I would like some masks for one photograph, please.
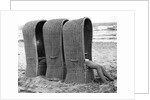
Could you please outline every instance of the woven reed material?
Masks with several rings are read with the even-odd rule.
[[[41,37],[42,35],[42,27],[45,22],[45,20],[38,20],[36,21],[31,21],[25,24],[23,28],[23,35],[25,47],[26,61],[27,65],[26,69],[26,73],[25,73],[27,77],[33,77],[37,76],[39,62],[38,61],[38,56],[43,57],[41,56],[45,56],[44,53],[41,52],[44,52],[43,49],[39,50],[37,46],[37,38],[39,41],[43,41],[42,39],[38,39],[43,37]],[[38,34],[40,35],[37,35]]]
[[[63,28],[62,30],[64,23],[68,21],[67,19],[52,19],[54,20],[50,20],[45,23],[43,27],[44,39],[45,50],[46,54],[47,66],[46,77],[50,80],[63,80],[64,78],[64,65],[62,45],[62,38]]]
[[[92,46],[92,24],[90,19],[88,18],[80,18],[82,19],[73,20],[66,22],[63,28],[63,39],[64,49],[65,61],[66,65],[67,73],[65,81],[67,83],[87,83],[92,81],[94,75],[92,69],[87,69],[85,65],[84,66],[85,58],[88,59],[92,60],[92,56],[91,52]]]

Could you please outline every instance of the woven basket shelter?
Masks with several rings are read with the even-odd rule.
[[[64,63],[63,48],[62,50],[63,46],[62,39],[63,29],[63,25],[69,20],[65,19],[53,19],[48,21],[44,24],[43,28],[44,38],[44,40],[46,56],[47,65],[46,78],[50,80],[64,80]]]
[[[42,66],[47,64],[41,63],[39,62],[42,61],[42,58],[45,58],[45,53],[43,41],[43,34],[42,30],[43,26],[46,21],[47,20],[37,20],[35,21],[31,21],[25,24],[23,28],[23,35],[25,47],[26,61],[27,62],[26,73],[25,73],[27,77],[34,77],[38,75],[44,75],[46,72],[46,66]],[[39,66],[41,67],[38,67]]]
[[[90,19],[85,17],[86,18],[76,19],[78,20],[73,20],[66,22],[63,28],[63,39],[64,49],[65,61],[67,72],[66,78],[65,81],[67,83],[86,83],[91,82],[94,76],[93,74],[93,70],[86,67],[84,63],[85,63],[85,58],[91,60],[92,60],[92,51],[91,53],[92,47],[92,24]]]

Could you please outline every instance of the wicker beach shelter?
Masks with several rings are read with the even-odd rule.
[[[89,18],[85,17],[85,18],[78,19],[76,20],[72,20],[65,23],[63,27],[63,37],[64,51],[65,61],[67,72],[66,78],[65,81],[67,83],[86,83],[91,82],[94,76],[93,73],[92,69],[88,69],[84,64],[86,58],[87,59],[92,60],[92,25],[91,20]]]
[[[46,70],[46,66],[43,67],[40,63],[40,60],[38,59],[45,58],[45,53],[43,41],[43,34],[42,30],[43,26],[46,21],[47,20],[37,20],[35,21],[31,21],[26,23],[23,28],[23,35],[25,47],[26,61],[27,62],[26,73],[25,73],[27,77],[34,77],[38,75],[44,75]],[[37,46],[38,45],[40,46]]]
[[[62,39],[63,29],[63,25],[69,20],[65,19],[53,19],[48,21],[44,24],[43,28],[45,49],[46,54],[47,68],[46,74],[46,78],[50,80],[64,80],[64,64],[63,47]]]

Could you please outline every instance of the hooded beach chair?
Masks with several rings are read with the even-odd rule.
[[[62,39],[63,29],[63,25],[69,20],[65,19],[52,19],[54,20],[50,20],[45,23],[43,27],[44,39],[45,48],[46,56],[47,65],[46,78],[50,80],[64,80],[64,64],[63,47]]]
[[[63,27],[63,39],[64,51],[65,61],[67,73],[65,81],[67,83],[86,83],[91,82],[94,77],[92,69],[86,67],[84,63],[85,63],[85,59],[93,60],[92,59],[92,24],[90,19],[85,17],[85,18],[78,19],[76,20],[72,20],[65,23]]]
[[[25,74],[26,74],[27,77],[34,77],[40,75],[45,75],[46,71],[46,62],[42,61],[45,59],[45,52],[43,40],[43,33],[42,29],[44,24],[46,21],[47,20],[37,20],[35,21],[31,21],[25,24],[23,28],[23,35],[25,47],[26,61],[27,65]]]

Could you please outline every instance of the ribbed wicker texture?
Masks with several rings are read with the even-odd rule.
[[[66,19],[52,19],[54,20],[50,20],[45,23],[43,29],[44,37],[44,41],[46,54],[47,66],[46,77],[51,80],[63,80],[64,78],[64,66],[62,45],[62,37],[63,29],[62,29],[65,22],[69,20]]]
[[[66,65],[67,73],[65,81],[67,83],[84,83],[91,82],[93,78],[93,73],[92,69],[87,69],[85,65],[84,66],[85,58],[92,60],[91,50],[92,48],[92,24],[89,18],[81,18],[83,19],[74,20],[66,22],[63,28],[63,39],[64,49],[65,61]]]
[[[36,21],[32,21],[25,24],[23,28],[23,35],[25,47],[26,59],[27,65],[26,69],[26,73],[25,73],[27,77],[33,77],[37,76],[39,62],[38,64],[38,54],[39,54],[37,49],[37,45],[36,42],[37,44],[36,34],[40,34],[42,33],[41,29],[42,31],[42,26],[45,22],[45,20],[38,20]]]

